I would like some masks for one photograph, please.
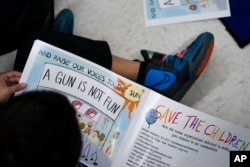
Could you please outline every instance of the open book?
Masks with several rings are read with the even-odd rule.
[[[191,167],[225,167],[229,166],[229,152],[232,150],[243,151],[250,150],[250,130],[233,124],[188,107],[163,96],[151,90],[114,73],[100,66],[71,53],[38,40],[36,40],[31,51],[20,82],[26,82],[28,86],[24,91],[37,90],[50,90],[59,92],[67,96],[71,103],[77,111],[77,115],[82,132],[82,138],[83,144],[80,162],[88,166],[113,167],[136,167],[140,166],[151,167]]]

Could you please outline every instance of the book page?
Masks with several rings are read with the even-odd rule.
[[[49,90],[58,92],[67,96],[72,105],[77,110],[77,116],[82,133],[82,141],[83,145],[80,162],[88,166],[93,166],[110,167],[115,154],[116,155],[121,142],[125,134],[133,116],[137,109],[141,104],[141,98],[148,95],[143,87],[116,74],[102,67],[80,57],[48,44],[38,40],[36,40],[31,51],[21,78],[20,82],[27,82],[27,87],[23,92],[34,90]]]
[[[206,114],[178,103],[170,99],[164,97],[152,91],[143,108],[139,108],[140,112],[133,117],[133,121],[130,125],[129,130],[130,134],[126,135],[120,148],[120,152],[123,156],[118,155],[111,167],[123,166],[122,167],[176,167],[229,167],[230,151],[250,151],[250,130],[242,127],[237,126],[231,123]]]
[[[144,10],[145,20],[146,26],[152,26],[165,24],[169,24],[185,22],[210,19],[216,18],[227,17],[231,15],[230,13],[229,0],[144,0]]]

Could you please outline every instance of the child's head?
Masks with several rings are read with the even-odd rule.
[[[76,166],[80,155],[81,143],[81,134],[78,121],[76,117],[76,113],[66,97],[57,93],[46,91],[39,91],[35,92],[29,92],[13,98],[3,107],[0,113],[0,167],[9,166],[24,166],[28,167],[41,166],[65,166],[72,167]]]

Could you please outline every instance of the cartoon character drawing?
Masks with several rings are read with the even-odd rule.
[[[85,135],[82,131],[85,129],[85,125],[86,126],[84,122],[80,122],[79,127],[80,125],[80,129],[82,133],[82,144],[81,153],[83,151],[85,140]]]
[[[92,144],[97,143],[98,139],[97,136],[98,138],[99,132],[98,130],[94,130],[94,132],[93,130],[90,136],[89,134],[89,142],[84,149],[83,152],[82,158],[85,158],[85,161],[88,161],[88,158],[90,150]]]
[[[190,5],[189,9],[195,11],[193,10],[197,10],[197,6],[195,5]]]
[[[90,146],[89,144],[90,144],[89,142],[87,145],[88,137],[91,133],[92,131],[93,123],[94,122],[90,121],[87,123],[87,127],[84,129],[82,129],[82,139],[83,143],[82,150],[83,148],[82,153],[82,157],[85,157],[85,154],[88,149],[88,153],[89,152]],[[84,147],[85,144],[87,144],[85,148]]]
[[[106,148],[105,152],[107,155],[111,155],[113,150],[114,144],[115,146],[116,141],[120,134],[119,130],[118,132],[117,130],[113,135],[113,137],[111,141],[110,140],[110,145]]]
[[[99,113],[95,110],[97,109],[91,108],[90,108],[86,110],[85,115],[89,118],[93,118]]]
[[[105,138],[105,134],[103,133],[102,132],[99,136],[99,131],[96,131],[97,135],[97,136],[99,140],[97,144],[96,150],[91,154],[91,160],[95,160],[93,162],[94,165],[98,165],[97,161],[98,157],[98,150],[101,149],[99,148],[105,144],[103,142]]]
[[[79,100],[73,100],[71,103],[71,104],[75,110],[78,110],[82,107],[83,103]]]
[[[107,128],[107,125],[109,121],[108,117],[105,117],[103,120],[103,122],[101,126],[102,131],[103,130]]]
[[[89,135],[90,135],[93,125],[93,122],[91,121],[89,121],[87,125],[87,128],[82,132]]]

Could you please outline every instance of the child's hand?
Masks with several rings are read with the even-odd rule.
[[[4,102],[7,101],[12,94],[21,90],[25,88],[26,86],[26,84],[24,83],[18,83],[21,76],[21,72],[15,71],[6,71],[8,72],[0,73],[0,102]]]

